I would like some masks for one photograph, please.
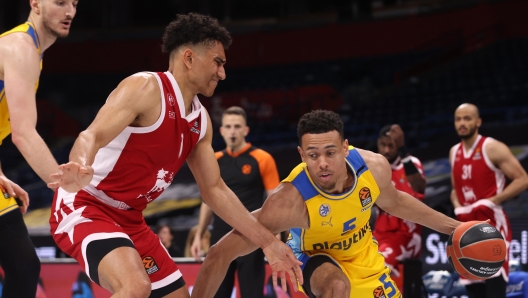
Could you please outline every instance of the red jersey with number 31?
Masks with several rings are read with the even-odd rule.
[[[459,202],[463,206],[467,206],[472,204],[479,200],[491,197],[503,191],[506,185],[506,178],[503,172],[499,169],[495,167],[489,159],[485,151],[485,145],[492,139],[479,135],[478,136],[472,147],[466,151],[462,142],[455,146],[451,159],[452,171],[455,187]]]

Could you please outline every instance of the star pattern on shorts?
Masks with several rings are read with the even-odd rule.
[[[411,249],[407,250],[404,246],[400,245],[401,252],[402,252],[400,256],[395,257],[396,260],[401,262],[406,259],[411,258],[413,254],[413,249]]]
[[[59,224],[54,234],[67,233],[72,244],[73,242],[74,229],[76,225],[86,222],[92,222],[92,220],[82,216],[82,213],[86,207],[86,206],[76,209],[71,209],[69,206],[65,205],[60,210],[62,217],[62,219]],[[72,211],[68,214],[67,211]],[[69,210],[64,211],[68,208]]]

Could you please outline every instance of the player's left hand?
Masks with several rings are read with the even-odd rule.
[[[297,282],[302,285],[303,281],[302,270],[299,266],[303,264],[295,257],[291,248],[279,240],[275,240],[263,249],[265,255],[272,270],[272,278],[274,287],[278,286],[277,279],[278,275],[280,274],[282,290],[286,291],[287,289],[286,272],[289,275],[295,291],[298,291],[297,286]]]

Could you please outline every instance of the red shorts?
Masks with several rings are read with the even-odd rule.
[[[50,222],[51,234],[60,249],[75,259],[84,268],[86,273],[94,282],[99,283],[97,268],[100,261],[107,253],[116,248],[124,246],[134,247],[142,258],[145,269],[150,279],[153,291],[165,293],[169,293],[185,285],[180,271],[157,236],[145,222],[141,211],[130,209],[124,204],[112,204],[121,208],[113,207],[83,190],[77,193],[68,193],[60,188],[55,194],[53,201]]]
[[[505,240],[507,249],[506,258],[501,270],[492,277],[496,277],[502,275],[505,281],[508,281],[509,263],[509,247],[512,240],[512,234],[509,219],[501,206],[494,203],[487,199],[481,199],[472,204],[472,205],[460,207],[455,209],[455,214],[458,220],[462,222],[473,221],[481,221],[490,220],[490,224],[496,228],[501,233]],[[471,283],[471,281],[466,280],[461,277],[461,282],[464,284]]]
[[[421,249],[421,236],[417,233],[396,233],[377,233],[376,236],[376,240],[378,241],[380,253],[385,257],[385,263],[391,270],[391,275],[397,277],[401,276],[398,270],[398,265],[402,263],[404,259],[415,258],[419,258]]]

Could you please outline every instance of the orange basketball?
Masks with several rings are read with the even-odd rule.
[[[448,239],[446,251],[449,262],[460,275],[471,280],[483,280],[492,276],[500,270],[506,258],[506,244],[502,235],[496,228],[486,222],[478,221],[471,221],[462,224],[453,231]]]
[[[370,189],[367,187],[362,188],[359,192],[359,195],[362,200],[364,200],[370,197]]]

